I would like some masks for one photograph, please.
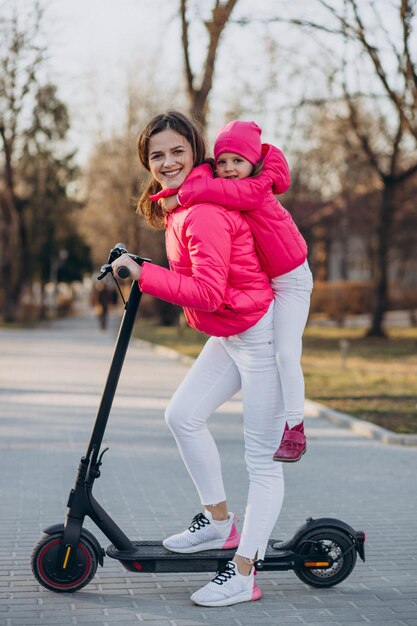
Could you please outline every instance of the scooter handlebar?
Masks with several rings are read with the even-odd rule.
[[[126,279],[130,277],[131,274],[130,269],[126,266],[120,266],[117,270],[117,276],[122,279]],[[130,258],[136,263],[140,266],[142,266],[144,262],[151,262],[151,259],[147,258],[140,257],[136,255],[129,253],[127,253]]]
[[[130,271],[128,267],[124,266],[120,266],[117,271],[117,274],[119,278],[124,279],[128,278],[130,275]]]
[[[108,273],[112,273],[112,268],[111,263],[122,255],[126,253],[131,258],[140,266],[145,262],[153,262],[148,258],[144,258],[127,252],[124,244],[118,242],[110,252],[108,260],[106,264],[101,267],[100,273],[97,280],[102,280]],[[117,272],[118,277],[124,279],[130,277],[130,270],[125,266],[120,266]]]

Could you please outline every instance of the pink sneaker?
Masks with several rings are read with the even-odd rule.
[[[288,462],[297,462],[306,451],[306,438],[304,432],[304,425],[303,422],[295,426],[290,429],[286,423],[282,439],[280,444],[273,456],[273,461]]]

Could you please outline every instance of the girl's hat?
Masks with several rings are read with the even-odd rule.
[[[261,159],[261,128],[253,121],[247,122],[243,121],[233,120],[220,129],[214,147],[214,155],[215,161],[221,153],[229,152],[238,154],[254,165]]]

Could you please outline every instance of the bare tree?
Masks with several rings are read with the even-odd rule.
[[[56,86],[51,83],[40,86],[35,95],[30,121],[21,134],[23,146],[16,171],[19,189],[18,203],[24,207],[21,217],[25,237],[21,236],[18,247],[14,256],[20,259],[21,282],[25,281],[29,287],[36,280],[41,285],[41,294],[45,293],[45,284],[55,277],[60,251],[65,249],[67,254],[67,266],[75,264],[76,224],[74,214],[80,209],[78,202],[67,194],[67,189],[79,176],[79,170],[74,161],[75,152],[66,148],[67,134],[70,128],[70,120],[67,108],[58,95]],[[80,248],[85,245],[79,239]],[[84,268],[80,267],[79,278]]]
[[[27,16],[26,24],[21,26],[16,9],[10,19],[4,18],[0,21],[1,40],[0,51],[0,139],[2,150],[0,166],[0,208],[1,274],[3,286],[3,312],[5,321],[13,321],[15,314],[15,308],[26,281],[26,277],[23,266],[24,250],[27,246],[28,235],[24,217],[25,205],[18,193],[18,178],[16,174],[17,161],[22,151],[22,124],[28,108],[33,104],[34,93],[37,88],[37,75],[43,60],[44,49],[38,44],[42,13],[37,3]]]
[[[395,63],[395,72],[390,71],[382,46],[375,43],[372,33],[368,31],[356,0],[345,0],[345,6],[350,18],[336,13],[327,3],[319,1],[335,15],[348,37],[353,38],[360,43],[362,49],[370,61],[386,99],[390,105],[387,118],[383,110],[378,113],[384,146],[381,151],[381,141],[376,142],[374,137],[370,134],[370,127],[362,113],[365,104],[363,96],[354,94],[348,89],[346,80],[343,81],[343,90],[349,113],[349,119],[364,153],[380,180],[382,187],[378,215],[375,273],[376,277],[375,306],[369,335],[384,336],[382,324],[388,303],[388,262],[394,224],[399,206],[398,202],[399,192],[406,182],[417,173],[416,149],[417,145],[417,59],[412,58],[410,48],[410,38],[412,34],[415,2],[411,0],[400,0],[396,8],[398,24],[401,28],[402,39],[396,42],[385,29],[383,31],[385,44],[391,51],[390,57]],[[369,4],[374,12],[375,23],[381,26],[375,5]]]
[[[414,40],[416,35],[416,0],[382,0],[378,3],[370,0],[317,0],[307,4],[313,15],[297,15],[297,5],[293,5],[293,12],[283,9],[280,15],[273,15],[269,18],[240,18],[237,23],[245,25],[257,20],[269,25],[275,23],[294,26],[305,37],[306,31],[326,52],[324,64],[322,54],[317,54],[314,70],[322,66],[327,92],[313,100],[320,107],[333,103],[340,116],[347,120],[356,137],[356,142],[379,181],[380,197],[376,230],[377,238],[374,269],[375,283],[375,305],[369,335],[384,336],[383,321],[388,302],[388,273],[393,224],[397,223],[396,214],[398,210],[400,193],[405,184],[417,174],[417,61]],[[312,104],[313,98],[302,98],[294,108],[300,111],[305,104]],[[312,67],[310,62],[308,69],[310,85]],[[341,114],[341,103],[345,108],[345,113]]]
[[[202,76],[199,87],[196,86],[196,76],[192,69],[190,50],[190,24],[187,15],[187,11],[188,5],[187,0],[181,0],[180,5],[180,10],[182,30],[182,43],[183,55],[185,67],[186,87],[190,105],[190,114],[199,121],[205,129],[207,115],[209,95],[213,85],[214,71],[218,48],[222,34],[228,22],[232,12],[238,0],[228,0],[223,3],[217,0],[212,10],[211,19],[204,22],[206,28],[209,36],[209,41],[205,60],[203,65]]]
[[[381,188],[376,231],[377,237],[374,272],[375,278],[375,304],[369,336],[384,336],[383,322],[388,303],[388,279],[389,255],[392,238],[392,231],[399,205],[398,200],[400,191],[407,182],[417,174],[416,148],[417,144],[417,59],[413,57],[413,49],[410,44],[415,26],[415,0],[397,0],[394,7],[395,28],[387,28],[381,18],[381,6],[371,1],[360,3],[356,0],[344,0],[340,2],[316,0],[334,21],[334,27],[297,20],[297,25],[331,33],[349,43],[343,50],[351,52],[353,42],[358,44],[359,60],[356,75],[354,65],[356,59],[344,57],[334,73],[339,79],[338,84],[341,89],[341,99],[345,102],[348,120],[358,143],[369,164],[377,176]],[[369,69],[368,84],[363,88],[365,73]],[[371,117],[374,123],[369,123]]]
[[[335,242],[343,252],[338,268],[340,279],[348,279],[351,267],[355,264],[351,251],[351,237],[354,235],[371,241],[376,222],[375,197],[379,194],[380,184],[378,178],[368,161],[357,141],[348,119],[341,118],[332,104],[324,104],[319,107],[313,107],[305,121],[304,133],[310,138],[308,144],[300,145],[298,153],[294,155],[294,167],[292,171],[292,185],[283,202],[289,206],[297,223],[309,240],[311,248],[311,259],[316,279],[319,273],[324,280],[328,279],[330,261],[325,253],[330,251]],[[317,232],[321,232],[321,239],[327,242],[326,249],[314,239]],[[316,260],[316,243],[320,249],[320,272]],[[378,133],[372,119],[368,119],[368,124]],[[370,254],[368,259],[371,264],[372,258]]]

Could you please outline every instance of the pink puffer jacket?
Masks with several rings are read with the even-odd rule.
[[[200,203],[188,209],[180,207],[168,215],[166,225],[166,247],[170,270],[150,263],[143,264],[139,285],[143,292],[184,307],[185,316],[190,326],[210,335],[225,337],[241,333],[254,325],[267,311],[273,296],[267,277],[260,267],[249,226],[238,211],[229,211],[219,206]]]
[[[262,268],[270,279],[287,273],[304,263],[307,255],[307,245],[288,211],[279,203],[274,194],[284,193],[290,186],[290,176],[287,162],[280,149],[268,144],[262,144],[262,154],[264,161],[263,169],[259,176],[235,180],[214,178],[209,165],[201,165],[193,170],[193,176],[189,176],[178,191],[178,199],[181,205],[187,207],[199,202],[212,202],[227,208],[242,211],[255,239],[256,249]]]

